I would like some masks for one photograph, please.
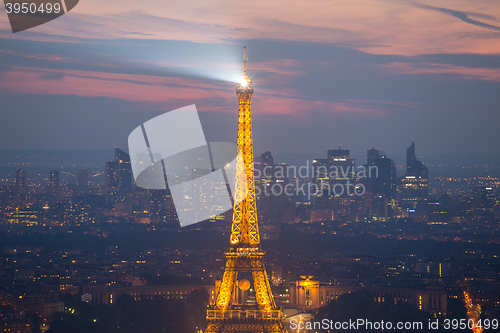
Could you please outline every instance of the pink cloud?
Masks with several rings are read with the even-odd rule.
[[[499,30],[500,2],[492,1],[488,2],[463,0],[440,0],[438,4],[430,0],[407,1],[369,0],[334,1],[314,0],[302,2],[254,0],[249,6],[230,0],[209,0],[197,3],[123,0],[84,0],[69,13],[58,19],[31,30],[25,34],[16,34],[15,38],[36,40],[53,38],[59,41],[70,41],[67,37],[95,39],[121,39],[125,38],[142,39],[181,40],[205,43],[228,43],[232,40],[251,39],[263,39],[335,44],[353,48],[372,54],[387,54],[410,55],[446,53],[500,54],[500,34]],[[14,38],[4,14],[0,20],[0,38]]]
[[[233,85],[223,82],[160,76],[108,73],[76,70],[15,67],[11,71],[0,74],[0,88],[10,93],[19,94],[72,95],[87,97],[107,97],[154,105],[167,105],[170,109],[174,104],[178,107],[195,103],[202,105],[204,110],[232,112],[237,103]],[[298,117],[307,116],[310,112],[315,111],[344,114],[349,113],[377,116],[387,114],[383,109],[361,107],[357,101],[312,101],[303,98],[293,91],[289,92],[285,88],[281,88],[280,92],[263,90],[254,95],[253,102],[254,113],[263,114],[280,114]]]
[[[392,72],[398,74],[427,75],[446,74],[458,76],[463,79],[470,80],[481,80],[495,82],[500,82],[500,69],[494,68],[475,68],[450,65],[446,64],[428,63],[413,64],[401,62],[396,62],[381,66],[387,68]]]
[[[378,104],[393,105],[405,107],[409,107],[416,108],[421,107],[423,103],[421,102],[414,102],[398,101],[394,101],[374,100],[357,100],[347,99],[344,101],[351,102],[361,103],[372,104]]]

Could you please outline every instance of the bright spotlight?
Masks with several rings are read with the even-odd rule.
[[[239,83],[241,85],[239,86],[245,87],[249,84],[248,83],[246,79],[244,78],[242,78]]]

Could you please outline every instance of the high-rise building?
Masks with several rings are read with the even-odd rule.
[[[178,226],[179,224],[176,212],[171,195],[168,189],[166,190],[149,190],[150,198],[150,219],[152,224],[161,224],[166,223],[173,226]]]
[[[366,178],[360,181],[364,181],[371,186],[372,201],[371,204],[371,214],[374,220],[386,221],[392,215],[396,207],[397,187],[397,172],[394,160],[386,156],[384,152],[374,148],[367,150],[367,163],[365,166],[366,174]]]
[[[59,172],[55,170],[51,170],[53,171],[50,171],[49,182],[49,188],[50,196],[54,199],[58,200],[57,199],[59,196],[60,187]]]
[[[106,162],[106,179],[107,201],[108,205],[114,205],[118,198],[119,184],[119,162]]]
[[[274,168],[274,173],[275,181],[278,183],[282,183],[282,186],[284,186],[290,182],[289,174],[288,169],[289,171],[289,166],[285,163],[278,163]]]
[[[473,188],[473,193],[470,207],[467,211],[468,222],[483,224],[486,223],[492,223],[495,219],[494,206],[495,208],[495,198],[494,191],[492,187],[481,186],[477,186]]]
[[[275,165],[271,152],[267,151],[260,155],[256,164],[259,173],[256,177],[256,182],[259,186],[257,194],[258,220],[263,224],[275,222],[281,219],[282,212],[284,205],[290,200],[285,190],[285,187],[288,183],[288,167],[286,164],[282,163]]]
[[[423,220],[427,214],[428,184],[429,186],[428,171],[427,166],[417,160],[415,152],[415,144],[412,140],[412,145],[407,150],[406,174],[402,176],[400,186],[400,195],[399,206],[401,207],[403,217],[412,217],[412,216],[418,220]]]
[[[24,194],[27,193],[26,173],[25,170],[21,169],[16,169],[15,187],[16,193],[20,194]]]
[[[86,170],[79,170],[78,173],[78,186],[81,188],[86,190],[88,186],[88,171]]]
[[[334,172],[334,176],[332,179],[333,185],[338,184],[347,184],[348,180],[352,182],[355,178],[355,159],[350,158],[350,149],[341,149],[340,144],[338,149],[334,149],[328,150],[327,155],[330,162],[330,169]]]
[[[274,160],[270,151],[267,151],[262,154],[261,155],[259,160],[260,162],[260,182],[262,186],[266,186],[268,184],[272,183],[274,179]]]
[[[351,193],[355,192],[350,184],[354,182],[356,173],[355,166],[355,159],[350,158],[350,153],[349,149],[342,149],[339,144],[339,149],[329,149],[327,152],[327,158],[317,158],[313,160],[314,176],[315,183],[321,191],[320,195],[333,195],[341,193],[341,189],[343,190],[341,195],[347,195],[347,186],[350,186],[349,192]]]
[[[331,186],[330,171],[329,167],[330,167],[330,158],[317,158],[313,160],[314,178],[315,183],[318,187],[320,192],[317,196],[327,196],[331,195],[331,192],[328,192]]]
[[[78,173],[78,177],[77,190],[79,195],[84,195],[88,194],[88,171],[86,170],[79,170]]]
[[[118,163],[118,183],[119,181],[118,187],[120,191],[126,191],[132,189],[132,179],[133,181],[131,163],[129,154],[119,148],[115,148],[115,162]]]

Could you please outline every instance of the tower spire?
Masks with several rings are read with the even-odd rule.
[[[245,77],[247,76],[246,69],[246,46],[243,47],[244,53],[243,69],[243,73]]]

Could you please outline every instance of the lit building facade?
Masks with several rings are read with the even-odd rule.
[[[447,308],[447,292],[441,287],[437,286],[433,287],[429,286],[424,290],[410,288],[388,287],[372,287],[354,286],[338,285],[316,280],[312,280],[312,276],[301,276],[301,280],[289,284],[290,306],[306,312],[314,312],[319,308],[326,305],[333,300],[337,300],[341,295],[354,292],[365,289],[372,295],[374,302],[383,302],[390,301],[396,303],[400,302],[412,305],[417,309],[439,315],[446,314]]]
[[[401,177],[399,205],[402,211],[401,212],[403,217],[412,217],[417,220],[425,221],[427,214],[427,206],[429,187],[429,179],[427,166],[417,160],[415,152],[415,144],[413,141],[412,144],[407,150],[406,174]]]
[[[118,198],[119,182],[119,167],[118,162],[106,162],[106,186],[107,202],[111,207],[115,203]]]
[[[51,170],[49,176],[49,193],[52,199],[57,200],[59,196],[60,190],[60,183],[59,172],[55,170]]]
[[[129,154],[119,148],[115,148],[115,162],[118,163],[118,187],[120,191],[125,191],[132,190],[133,181],[131,163]]]
[[[26,194],[27,192],[26,173],[26,171],[22,169],[16,169],[15,188],[16,193],[21,194]]]
[[[352,184],[354,182],[356,174],[355,165],[355,159],[350,158],[350,149],[342,149],[341,149],[340,145],[338,149],[331,149],[327,150],[327,158],[314,158],[313,163],[314,181],[320,191],[319,196],[329,196],[341,191],[335,190],[335,186],[340,185],[343,189],[348,183]],[[347,195],[347,191],[342,191],[343,195]]]
[[[84,287],[83,294],[90,294],[93,298],[88,302],[92,305],[112,304],[117,301],[120,296],[125,295],[131,295],[136,301],[147,300],[152,300],[158,297],[161,297],[165,299],[186,299],[192,291],[204,289],[208,291],[210,304],[214,304],[216,295],[215,290],[215,286],[183,285],[161,286],[145,286],[113,288],[112,287],[95,285]]]
[[[364,182],[370,184],[371,198],[371,216],[373,220],[381,221],[383,222],[393,216],[396,208],[397,192],[397,173],[394,161],[386,155],[383,151],[374,148],[367,150],[367,163],[365,167],[367,171],[367,177]]]

